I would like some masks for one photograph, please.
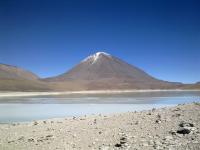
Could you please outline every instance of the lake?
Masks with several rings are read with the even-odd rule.
[[[195,102],[200,102],[200,91],[163,91],[161,92],[139,92],[116,94],[74,94],[51,96],[37,96],[15,97],[0,97],[0,123],[20,122],[37,120],[55,118],[74,116],[79,116],[97,114],[108,114],[124,112],[133,111],[137,111],[148,110],[154,108],[166,107],[173,106],[179,104]]]

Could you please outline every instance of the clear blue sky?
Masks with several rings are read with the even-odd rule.
[[[190,83],[200,81],[200,0],[120,0],[122,1],[114,0],[0,0],[0,62],[19,66],[32,71],[42,77],[47,77],[56,75],[65,72],[90,54],[103,50],[126,61],[131,64],[143,69],[151,75],[160,79],[171,81],[178,81],[186,83]]]

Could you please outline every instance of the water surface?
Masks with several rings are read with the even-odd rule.
[[[165,107],[173,106],[179,104],[195,102],[200,102],[200,91],[192,91],[184,92],[180,91],[168,92],[148,92],[115,94],[74,94],[70,95],[48,96],[38,96],[16,97],[12,97],[0,98],[0,123],[28,121],[43,119],[55,118],[73,116],[78,116],[96,114],[107,114],[124,112],[133,111],[137,111],[146,110],[154,108]]]

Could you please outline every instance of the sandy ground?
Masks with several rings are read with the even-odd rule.
[[[137,150],[166,149],[171,150],[183,150],[187,149],[198,150],[200,149],[200,103],[191,103],[193,104],[181,105],[171,108],[153,109],[148,111],[138,112],[131,112],[113,115],[103,116],[105,115],[74,117],[68,118],[44,120],[25,123],[5,124],[0,124],[0,150],[69,150],[73,149],[88,150],[114,150],[112,149]]]
[[[74,91],[58,92],[10,92],[12,91],[5,92],[1,92],[0,90],[0,98],[3,97],[15,97],[20,96],[18,97],[29,96],[40,96],[57,95],[61,95],[78,94],[115,94],[120,93],[118,94],[123,93],[132,93],[137,92],[135,93],[142,92],[168,92],[173,91],[171,92],[176,91],[174,92],[179,91],[200,91],[199,89],[195,90],[194,89],[192,90],[184,90],[180,89],[164,90],[160,89],[154,90],[150,90],[146,89],[148,90],[106,90],[90,91]]]

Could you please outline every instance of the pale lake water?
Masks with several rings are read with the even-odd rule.
[[[46,119],[55,118],[67,117],[74,116],[80,116],[96,114],[110,114],[124,112],[128,112],[148,110],[154,108],[167,107],[174,106],[180,104],[195,102],[200,102],[200,91],[174,91],[168,92],[148,92],[116,94],[74,94],[70,95],[50,96],[40,96],[18,97],[0,97],[0,123],[23,122]]]

